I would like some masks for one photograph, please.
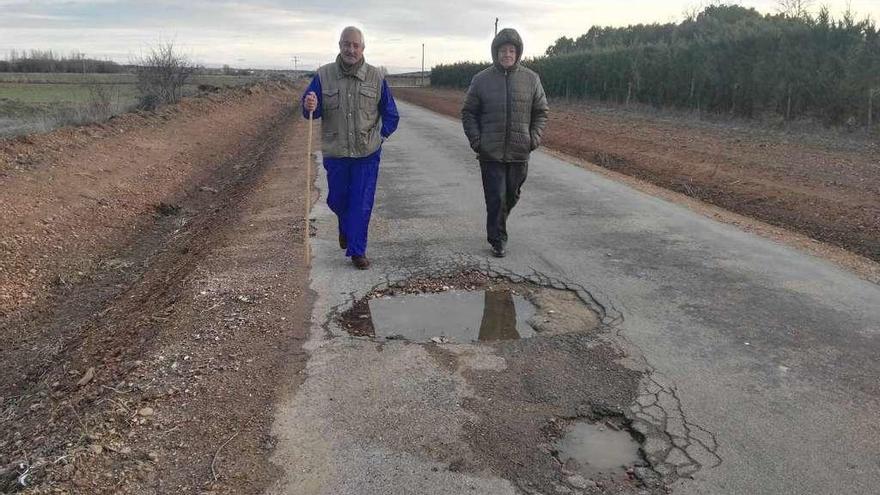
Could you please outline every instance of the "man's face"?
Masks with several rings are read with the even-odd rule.
[[[344,62],[349,65],[357,63],[363,58],[364,45],[362,37],[357,32],[347,31],[342,36],[339,43],[340,53]]]
[[[512,44],[506,43],[500,46],[498,50],[498,58],[499,62],[503,68],[507,69],[511,67],[515,64],[517,55],[516,47]]]

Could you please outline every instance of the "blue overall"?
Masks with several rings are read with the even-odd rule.
[[[346,256],[365,256],[367,248],[368,228],[373,207],[381,153],[381,145],[378,150],[365,157],[352,158],[324,157],[323,164],[327,174],[328,188],[327,205],[337,215],[340,232],[347,240]],[[382,123],[381,134],[383,141],[396,130],[399,120],[397,108],[387,83],[383,80],[379,108]],[[301,99],[310,92],[314,92],[318,99],[317,108],[312,117],[320,119],[322,107],[322,89],[320,79],[316,74]],[[303,116],[308,119],[308,113],[303,106]]]

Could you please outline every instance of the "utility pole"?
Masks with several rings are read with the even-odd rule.
[[[880,88],[873,88],[869,89],[868,112],[867,120],[868,130],[870,131],[873,126],[873,103],[875,96],[880,95]]]
[[[425,72],[424,63],[425,49],[425,45],[423,42],[422,47],[422,54],[421,65],[420,82],[420,86],[424,86],[424,78]]]
[[[294,77],[296,77],[297,70],[298,66],[298,58],[297,56],[293,56],[294,68]]]
[[[498,24],[499,18],[496,17],[495,20],[495,33],[494,33],[497,37],[498,28]]]

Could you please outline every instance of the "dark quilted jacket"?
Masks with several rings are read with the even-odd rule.
[[[519,35],[514,29],[502,29],[492,42],[493,65],[474,76],[469,87],[462,110],[462,123],[471,147],[478,153],[480,160],[511,162],[527,161],[530,152],[540,145],[549,110],[546,96],[538,74],[519,64],[523,51],[523,44]],[[511,43],[517,48],[517,57],[515,65],[506,71],[501,65],[497,58],[498,48],[505,43]]]

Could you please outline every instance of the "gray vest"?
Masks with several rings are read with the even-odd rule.
[[[375,67],[364,63],[355,76],[345,76],[335,62],[318,68],[322,89],[322,151],[325,157],[365,157],[378,150],[381,144],[381,124],[378,106],[380,101],[383,78]]]

